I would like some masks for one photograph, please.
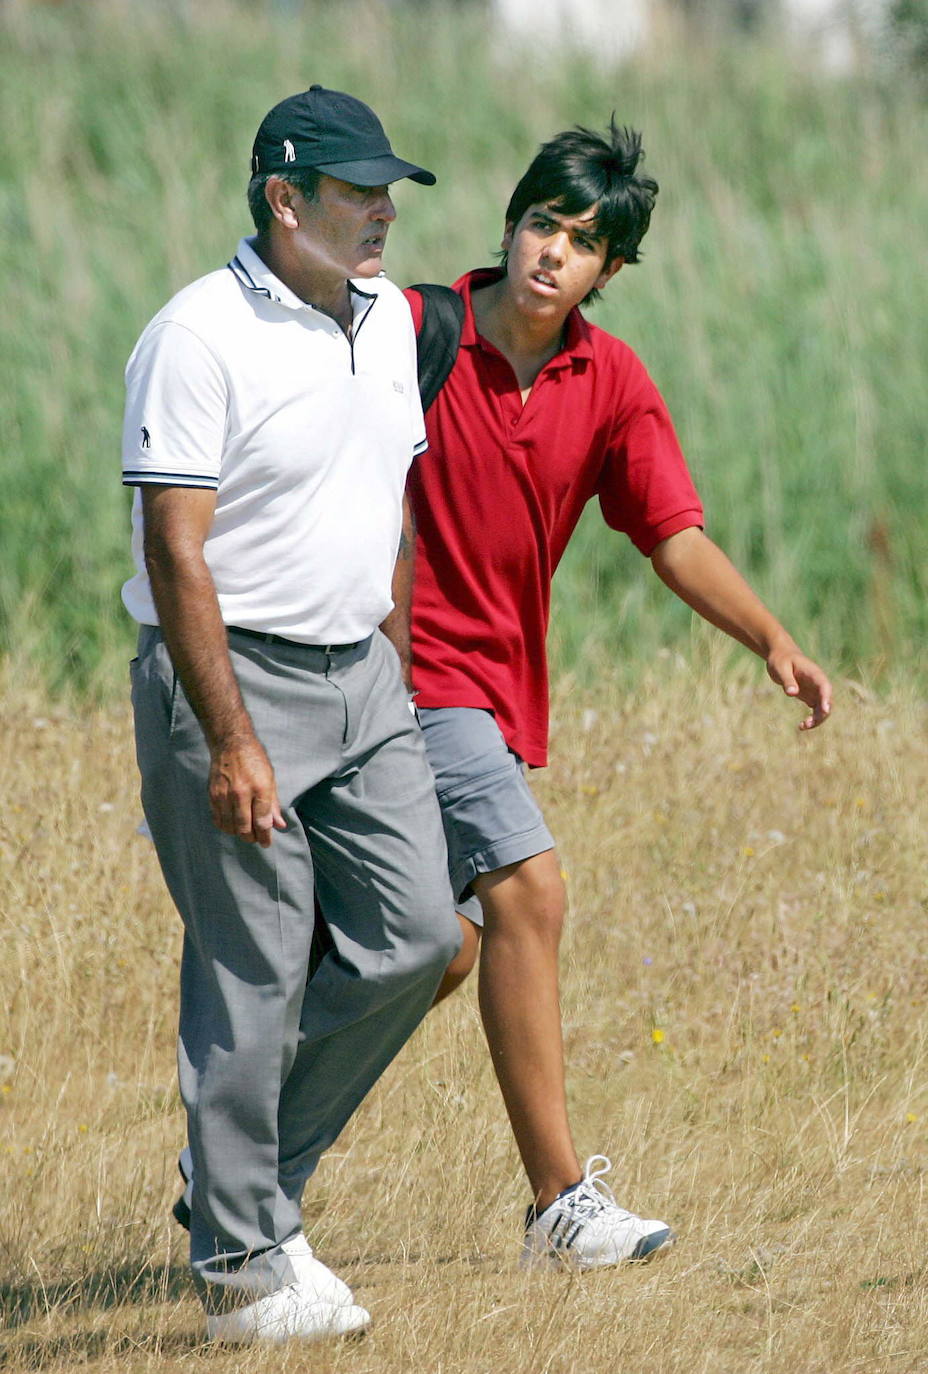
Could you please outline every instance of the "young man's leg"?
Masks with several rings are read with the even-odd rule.
[[[546,1208],[562,1190],[578,1181],[582,1172],[572,1139],[567,1111],[562,1030],[558,986],[558,958],[565,903],[564,887],[555,851],[549,850],[474,878],[471,885],[483,908],[484,926],[479,972],[479,1001],[490,1052],[515,1137],[538,1210]]]
[[[480,956],[479,1003],[493,1063],[525,1170],[539,1209],[546,1208],[558,1193],[582,1176],[572,1138],[567,1113],[561,1017],[558,993],[558,954],[564,907],[563,885],[555,852],[550,850],[473,879],[471,886],[481,905],[483,926],[459,913],[463,948],[446,970],[434,1003],[444,1000],[467,978]]]
[[[490,712],[464,708],[420,711],[448,841],[450,870],[460,918],[483,926],[478,995],[488,1043],[514,1134],[535,1197],[527,1222],[523,1256],[530,1262],[562,1258],[584,1269],[644,1258],[673,1239],[665,1223],[643,1220],[616,1205],[592,1159],[583,1178],[571,1134],[567,1110],[558,980],[558,955],[566,897],[552,838],[524,778],[519,759],[509,751]],[[477,949],[475,940],[459,957],[439,991],[447,992],[466,975],[467,958]]]
[[[445,825],[453,891],[469,895],[457,903],[464,936],[463,950],[441,986],[441,996],[462,980],[477,954],[476,932],[483,927],[480,963],[480,1006],[492,1058],[517,1143],[537,1205],[546,1207],[560,1191],[579,1180],[581,1173],[567,1118],[560,1008],[558,996],[558,954],[565,907],[564,887],[550,833],[523,777],[520,761],[508,749],[491,712],[453,707],[419,712]],[[468,926],[476,935],[467,940]]]
[[[483,929],[482,912],[479,924],[458,912],[458,918],[461,946],[458,953],[445,970],[440,984],[432,1003],[433,1007],[443,1001],[463,983],[471,973],[477,962]]]

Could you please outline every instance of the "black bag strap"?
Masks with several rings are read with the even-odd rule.
[[[455,363],[464,320],[464,302],[460,295],[449,287],[435,284],[423,283],[412,287],[422,298],[422,321],[417,337],[418,382],[423,412],[427,411],[439,393]]]

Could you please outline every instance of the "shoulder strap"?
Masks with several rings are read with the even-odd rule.
[[[418,381],[423,411],[427,411],[439,393],[454,365],[458,350],[464,319],[464,302],[460,295],[449,287],[424,283],[412,287],[422,298],[422,321],[417,335]]]

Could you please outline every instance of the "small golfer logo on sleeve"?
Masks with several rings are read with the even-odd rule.
[[[146,426],[141,426],[141,449],[150,449],[151,445],[150,434]]]
[[[284,150],[284,161],[287,163],[295,162],[296,159],[294,146],[289,139],[285,139],[283,144]]]

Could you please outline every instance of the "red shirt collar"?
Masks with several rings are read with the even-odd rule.
[[[471,300],[472,291],[503,278],[503,269],[496,267],[471,270],[454,283],[454,288],[463,298],[465,305],[465,316],[462,328],[460,347],[482,347],[497,352],[495,348],[477,332]],[[565,367],[570,365],[574,359],[593,359],[590,327],[578,308],[574,307],[566,319],[566,337],[564,347],[548,362],[547,367]]]

